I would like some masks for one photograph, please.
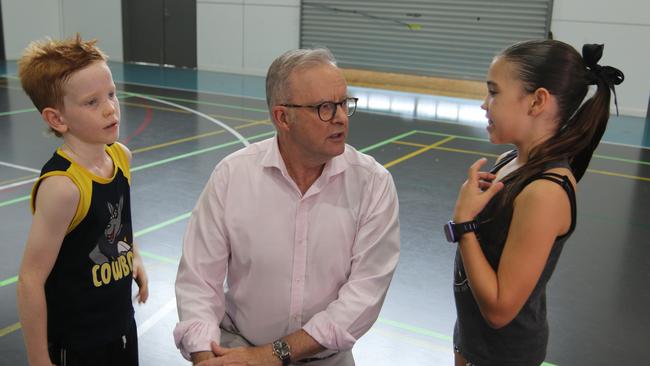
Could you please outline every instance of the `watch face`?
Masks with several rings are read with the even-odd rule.
[[[444,231],[446,238],[448,242],[455,242],[454,233],[453,235],[453,230],[451,227],[452,223],[450,222],[448,222],[448,223],[444,225]]]
[[[287,342],[283,340],[277,340],[272,343],[273,352],[274,352],[277,357],[278,357],[282,360],[287,359],[290,357],[290,348]]]

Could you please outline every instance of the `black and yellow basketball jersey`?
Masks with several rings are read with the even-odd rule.
[[[66,176],[79,188],[80,196],[76,212],[69,226],[56,261],[45,285],[48,326],[48,341],[58,345],[83,348],[100,345],[125,333],[133,318],[133,309],[131,295],[133,260],[133,240],[130,204],[130,174],[128,157],[120,144],[113,144],[105,147],[114,164],[114,176],[108,179],[94,175],[76,163],[59,148],[44,166],[32,192],[31,211],[35,211],[35,202],[39,186],[43,179],[53,176]]]

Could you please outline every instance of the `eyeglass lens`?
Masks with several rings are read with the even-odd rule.
[[[346,100],[339,103],[329,102],[324,103],[319,106],[318,111],[319,116],[321,120],[325,121],[329,121],[333,119],[335,115],[338,105],[341,105],[342,109],[348,116],[352,116],[355,111],[357,102],[355,98],[347,98]]]

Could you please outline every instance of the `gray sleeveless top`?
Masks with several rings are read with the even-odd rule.
[[[568,194],[571,205],[571,227],[565,235],[557,238],[552,248],[543,271],[532,293],[517,316],[507,325],[500,329],[492,329],[483,318],[469,286],[459,250],[456,253],[454,272],[454,291],[457,314],[453,340],[454,346],[467,361],[478,366],[498,365],[502,366],[539,365],[544,361],[549,333],[546,312],[546,298],[545,293],[546,285],[554,270],[565,242],[574,230],[576,221],[576,208],[575,193],[568,177],[552,173],[543,173],[530,180],[545,179],[561,185]],[[491,200],[477,217],[479,224],[477,235],[481,248],[492,268],[497,271],[501,255],[503,251],[512,216],[512,206],[508,210],[496,211],[497,197],[501,192]],[[513,150],[491,169],[493,174],[516,157],[517,153]],[[568,162],[561,161],[547,165],[546,170],[558,167],[570,168]]]

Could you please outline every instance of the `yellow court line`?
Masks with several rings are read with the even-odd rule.
[[[392,143],[417,147],[421,147],[421,149],[416,151],[417,152],[421,150],[425,151],[431,149],[453,152],[456,152],[483,156],[497,157],[501,155],[496,154],[488,153],[477,151],[460,149],[437,146],[432,147],[427,145],[409,142],[399,141],[395,141]],[[587,169],[587,172],[598,174],[613,176],[631,179],[636,180],[646,181],[650,181],[650,178],[619,173],[609,171],[592,169]]]
[[[385,168],[388,168],[397,164],[403,161],[407,160],[423,153],[431,149],[435,148],[448,142],[456,138],[453,136],[449,136],[431,145],[426,146],[392,161],[384,165]]]
[[[173,145],[206,137],[225,133],[225,130],[217,130],[197,135],[174,140],[163,143],[141,148],[132,150],[134,154],[157,149]],[[234,129],[241,129],[257,125],[268,124],[269,120],[260,120],[245,124],[234,127]]]
[[[438,146],[432,149],[454,152],[473,154],[483,156],[498,157],[501,155],[496,154],[488,153],[477,151],[461,149]],[[425,147],[429,145],[410,142],[400,141],[393,141],[393,143],[410,146],[419,147]]]
[[[418,147],[428,147],[429,145],[417,143],[403,141],[395,140],[397,141],[393,141],[393,143],[403,145]]]
[[[477,151],[453,148],[441,147],[437,147],[436,150],[440,150],[452,152],[457,152],[461,153],[472,154],[482,156],[487,156],[496,158],[500,156],[499,154],[495,154]]]
[[[0,329],[0,337],[2,337],[17,330],[21,328],[21,326],[20,322],[18,322],[4,328]]]
[[[191,114],[191,112],[180,109],[165,107],[152,106],[147,104],[127,102],[121,102],[122,105],[126,105],[130,106],[146,108],[157,110],[172,112],[186,114]],[[227,119],[245,122],[254,122],[255,120],[243,118],[224,115],[214,114],[210,114],[206,113],[208,116],[216,118]]]
[[[33,175],[28,175],[12,179],[4,181],[0,181],[0,185],[4,185],[13,183],[14,182],[21,181],[27,179],[35,178],[39,176],[35,174],[31,174]]]

